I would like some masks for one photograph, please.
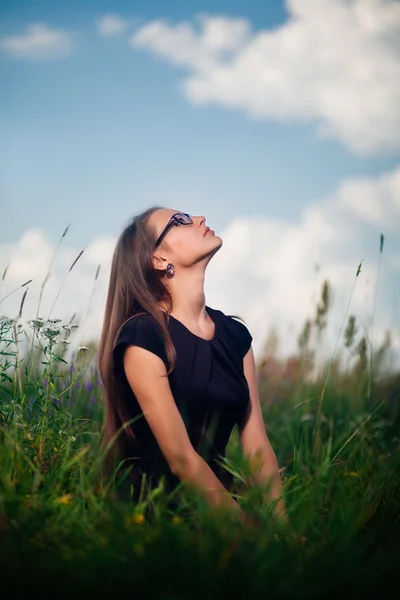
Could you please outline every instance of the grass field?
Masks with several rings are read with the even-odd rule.
[[[348,316],[331,359],[318,370],[316,364],[317,350],[312,348],[313,335],[322,335],[329,313],[329,285],[324,285],[315,318],[308,320],[298,341],[298,353],[289,360],[278,359],[269,346],[258,365],[259,387],[267,434],[276,454],[281,472],[290,528],[277,525],[259,487],[248,485],[246,466],[242,458],[236,429],[232,434],[227,451],[226,465],[236,476],[239,503],[258,518],[260,526],[246,529],[228,515],[210,513],[204,501],[187,490],[182,510],[168,511],[162,487],[155,489],[147,501],[136,505],[117,496],[118,476],[105,485],[98,478],[102,458],[99,445],[102,416],[102,386],[97,372],[95,343],[77,350],[73,325],[55,319],[45,322],[37,319],[23,325],[20,314],[16,319],[0,319],[0,541],[2,597],[94,597],[109,598],[116,594],[170,599],[193,598],[242,598],[268,596],[274,598],[395,598],[400,566],[400,452],[400,369],[387,375],[383,368],[390,349],[390,339],[372,355],[368,339],[358,333],[356,317]],[[75,350],[67,361],[68,341]],[[300,536],[306,536],[306,545],[299,543]]]

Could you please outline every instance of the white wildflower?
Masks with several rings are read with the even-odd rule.
[[[62,327],[65,331],[69,332],[73,331],[79,327],[77,324],[65,324],[67,325],[62,325]]]
[[[11,326],[14,321],[14,320],[8,317],[4,316],[0,316],[0,324],[3,325],[3,324],[6,325]]]
[[[36,330],[39,330],[42,326],[43,328],[44,323],[42,318],[35,318],[37,319],[32,319],[28,321],[28,325],[32,328]]]
[[[52,340],[56,337],[61,333],[61,330],[59,329],[53,329],[50,327],[45,327],[42,332],[45,337]]]
[[[83,353],[81,354],[85,354],[89,349],[89,348],[85,346],[81,346],[79,347],[78,348],[78,354]]]
[[[69,340],[65,339],[64,340],[60,340],[60,344],[64,344],[67,345],[71,343]]]

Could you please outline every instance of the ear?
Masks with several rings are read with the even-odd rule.
[[[152,258],[153,267],[154,269],[159,270],[165,270],[168,263],[168,259],[165,257],[163,257],[158,254],[153,254],[153,260]]]

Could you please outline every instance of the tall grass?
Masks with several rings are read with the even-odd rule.
[[[43,597],[86,595],[96,589],[101,596],[127,592],[160,598],[249,597],[267,593],[274,597],[319,598],[333,595],[375,597],[397,581],[399,529],[399,427],[400,373],[383,373],[391,342],[386,342],[372,354],[366,334],[361,335],[357,316],[349,313],[354,286],[360,273],[360,264],[331,357],[321,368],[316,368],[318,356],[310,341],[314,332],[320,345],[329,316],[330,284],[324,281],[315,317],[307,320],[298,339],[298,352],[288,359],[279,358],[272,338],[258,364],[259,392],[267,434],[277,455],[291,527],[279,526],[272,517],[272,507],[265,504],[263,489],[254,485],[241,451],[236,429],[232,434],[223,465],[235,475],[234,496],[245,509],[257,516],[260,527],[246,529],[227,514],[211,512],[202,500],[185,488],[180,506],[172,510],[162,484],[137,504],[121,493],[125,483],[117,472],[109,482],[100,477],[102,458],[99,442],[103,412],[103,395],[96,362],[96,341],[77,346],[78,324],[37,317],[22,325],[23,297],[17,317],[0,319],[0,545],[3,587],[13,598],[34,590]],[[305,547],[298,543],[302,534],[308,539]]]

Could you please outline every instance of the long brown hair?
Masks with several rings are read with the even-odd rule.
[[[127,406],[127,401],[121,379],[115,375],[113,360],[113,349],[124,324],[140,314],[150,314],[156,319],[160,326],[164,340],[169,367],[167,375],[171,373],[176,363],[176,352],[168,328],[169,314],[160,307],[165,305],[169,313],[172,309],[172,297],[160,279],[164,273],[154,268],[152,260],[157,233],[154,227],[150,225],[149,218],[153,212],[163,207],[153,206],[130,220],[118,239],[113,253],[109,283],[98,353],[98,367],[104,390],[104,416],[102,430],[101,448],[105,453],[103,466],[105,474],[111,474],[119,460],[126,458],[135,436],[132,424],[127,423],[131,418]]]

